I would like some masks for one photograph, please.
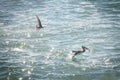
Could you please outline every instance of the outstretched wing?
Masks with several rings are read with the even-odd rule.
[[[37,20],[38,22],[38,26],[41,27],[42,27],[41,21],[40,20],[38,16],[36,15]]]

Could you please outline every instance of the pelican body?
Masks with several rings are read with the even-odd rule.
[[[42,25],[40,20],[38,16],[36,14],[37,22],[38,20],[38,25],[36,25],[36,29],[39,29],[44,28]]]
[[[85,52],[87,50],[89,50],[89,48],[82,46],[82,50],[76,51],[72,51],[72,53],[74,53],[73,57],[79,54],[81,54]]]

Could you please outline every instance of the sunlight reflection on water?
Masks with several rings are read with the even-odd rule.
[[[119,43],[119,8],[118,4],[120,3],[119,1],[107,1],[103,2],[95,1],[79,1],[59,0],[61,1],[54,0],[48,1],[50,0],[43,1],[39,0],[35,1],[29,0],[11,1],[7,1],[7,2],[3,0],[4,5],[0,3],[0,15],[1,13],[0,20],[0,65],[1,63],[0,70],[0,80],[6,80],[6,75],[8,78],[7,80],[40,80],[38,79],[47,80],[54,80],[58,79],[65,80],[90,80],[95,79],[118,80],[120,71],[119,64],[120,59],[119,52],[120,48]],[[88,51],[81,55],[76,56],[72,59],[73,55],[72,50],[79,50],[83,45],[90,48],[90,52]],[[35,30],[35,25],[37,24],[36,20],[35,15],[39,16],[45,28],[40,30]]]

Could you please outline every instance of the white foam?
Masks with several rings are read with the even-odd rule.
[[[23,52],[24,52],[24,50],[19,48],[11,48],[11,51]]]
[[[71,53],[67,55],[67,59],[72,59],[74,54],[72,53]]]

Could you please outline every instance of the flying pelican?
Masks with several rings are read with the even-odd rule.
[[[74,52],[73,57],[79,54],[81,54],[85,52],[87,50],[91,51],[90,50],[90,49],[84,46],[82,46],[82,49],[78,51],[72,51],[73,54]]]
[[[38,20],[38,25],[36,25],[36,29],[39,29],[44,28],[42,25],[40,20],[38,16],[36,14],[37,22]]]

